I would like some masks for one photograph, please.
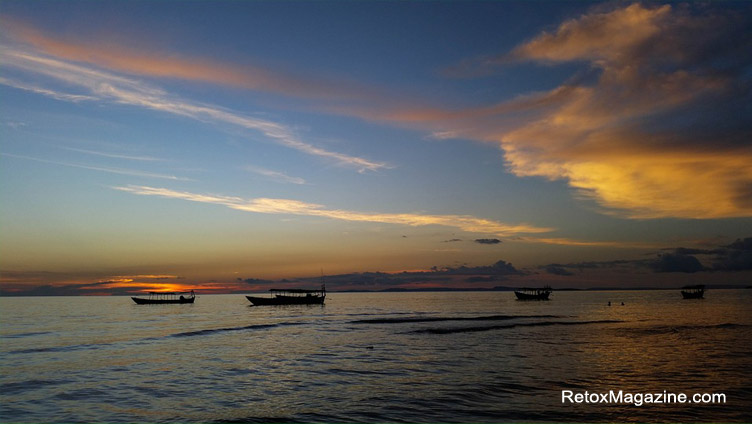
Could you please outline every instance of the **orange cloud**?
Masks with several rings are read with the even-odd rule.
[[[605,207],[632,218],[682,217],[687,218],[714,218],[752,216],[752,203],[740,201],[752,186],[752,149],[749,143],[750,125],[742,123],[744,113],[715,106],[749,104],[749,90],[737,91],[745,85],[743,75],[713,69],[713,60],[723,59],[740,60],[710,53],[679,52],[682,46],[712,46],[712,40],[691,41],[703,36],[694,33],[707,24],[705,20],[672,12],[670,5],[654,8],[633,5],[605,13],[594,13],[562,24],[555,33],[542,35],[514,50],[513,57],[534,60],[557,61],[585,60],[602,72],[595,85],[571,90],[558,107],[541,113],[519,128],[501,134],[499,138],[511,171],[517,175],[564,179]],[[724,127],[739,127],[734,131],[719,130]]]
[[[563,238],[517,237],[514,239],[517,241],[529,243],[537,243],[566,246],[587,247],[602,247],[628,249],[658,249],[664,247],[664,245],[656,243],[629,242],[619,241],[592,241]]]
[[[105,280],[101,280],[95,283],[78,285],[78,290],[94,292],[100,290],[124,289],[129,292],[180,292],[193,290],[202,285],[194,283],[170,282],[166,282],[163,280],[171,280],[180,279],[181,277],[169,274],[137,274],[139,275],[118,276],[112,277]]]
[[[556,30],[541,35],[496,58],[477,61],[476,67],[509,66],[521,61],[552,63],[579,61],[591,67],[590,74],[579,81],[573,80],[547,93],[536,93],[489,107],[460,111],[420,110],[400,114],[406,120],[434,128],[437,138],[459,137],[497,143],[503,148],[508,170],[521,177],[533,176],[567,180],[570,185],[605,208],[605,212],[632,218],[719,218],[752,216],[752,125],[749,116],[752,93],[749,19],[720,14],[694,15],[670,5],[649,8],[638,3],[608,11],[596,11],[561,24]]]
[[[518,47],[511,54],[511,58],[518,58],[553,61],[598,60],[606,59],[613,61],[628,59],[629,50],[637,48],[642,44],[660,33],[662,20],[670,18],[671,5],[666,5],[654,8],[646,8],[636,3],[629,6],[606,13],[593,13],[562,23],[554,33],[545,33]]]

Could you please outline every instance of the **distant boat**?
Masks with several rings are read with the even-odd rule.
[[[270,297],[245,296],[254,306],[271,305],[314,305],[319,304],[323,305],[326,295],[325,285],[323,283],[320,289],[315,290],[297,289],[270,289]]]
[[[704,297],[705,285],[694,285],[692,286],[685,286],[681,292],[684,299],[701,299]]]
[[[193,290],[189,292],[149,292],[147,297],[143,298],[135,297],[131,297],[136,304],[191,304],[195,302],[195,294]]]
[[[524,288],[514,291],[515,294],[518,300],[549,300],[552,289],[548,286],[541,288]]]

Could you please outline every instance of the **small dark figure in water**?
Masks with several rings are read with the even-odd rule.
[[[611,302],[609,300],[608,305],[609,306],[611,306]]]
[[[621,302],[621,305],[624,306],[625,305],[624,302]]]

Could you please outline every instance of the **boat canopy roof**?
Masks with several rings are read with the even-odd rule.
[[[269,291],[271,292],[282,293],[282,292],[287,293],[319,293],[323,291],[324,291],[323,287],[322,289],[270,289]]]
[[[705,287],[705,285],[688,285],[681,288],[686,289],[695,289],[697,290],[706,288]]]
[[[148,294],[159,295],[174,295],[187,294],[191,294],[195,292],[191,289],[190,291],[178,292],[170,292],[152,291],[148,292]]]

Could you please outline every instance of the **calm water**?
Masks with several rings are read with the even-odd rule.
[[[0,298],[0,422],[395,422],[616,421],[748,422],[752,420],[752,296],[750,290],[709,291],[704,300],[682,300],[678,291],[598,292],[555,292],[550,302],[518,302],[510,292],[413,293],[330,293],[325,306],[251,307],[242,295],[199,296],[193,305],[136,305],[127,297],[66,297]],[[573,405],[560,403],[562,389],[578,391],[725,393],[726,405]]]

